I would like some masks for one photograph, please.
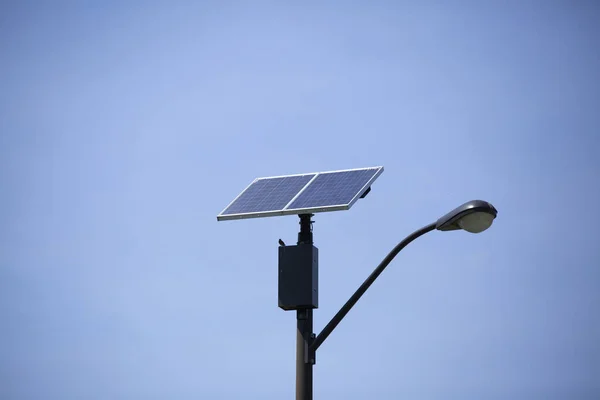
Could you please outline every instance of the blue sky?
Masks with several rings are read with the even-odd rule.
[[[382,165],[386,168],[368,196],[349,211],[317,215],[314,239],[320,250],[320,307],[314,314],[318,332],[398,240],[465,201],[480,198],[492,202],[500,212],[493,228],[481,234],[433,232],[406,248],[320,348],[315,369],[315,399],[597,399],[600,395],[600,252],[597,233],[600,183],[600,8],[594,1],[422,2],[165,2],[4,2],[0,10],[0,397],[4,399],[281,399],[294,397],[295,315],[277,308],[277,239],[294,242],[298,226],[295,216],[217,223],[216,216],[254,177]]]

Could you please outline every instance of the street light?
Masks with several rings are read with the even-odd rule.
[[[463,230],[473,233],[479,233],[489,228],[498,214],[496,210],[489,202],[476,200],[465,203],[432,223],[412,233],[395,246],[317,336],[313,332],[313,310],[318,308],[318,248],[313,244],[312,218],[315,213],[349,210],[356,201],[363,198],[370,192],[372,183],[383,173],[383,166],[375,167],[257,178],[238,195],[217,217],[218,221],[290,215],[298,215],[300,219],[300,229],[296,245],[287,245],[280,238],[278,252],[278,306],[284,311],[296,311],[297,320],[296,361],[296,400],[312,399],[313,383],[312,374],[316,351],[397,254],[415,239],[435,229],[442,231]]]
[[[436,223],[436,229],[441,231],[456,230],[461,229],[473,233],[479,233],[487,229],[492,225],[493,221],[497,215],[497,210],[488,202],[480,200],[474,200],[463,204],[442,217]]]
[[[496,208],[488,202],[480,200],[474,200],[463,204],[437,220],[412,233],[396,245],[323,329],[316,337],[312,332],[312,310],[298,310],[297,370],[296,375],[296,400],[312,400],[312,367],[315,363],[315,352],[355,304],[400,251],[415,239],[433,230],[446,231],[461,229],[473,233],[479,233],[489,228],[498,214]]]

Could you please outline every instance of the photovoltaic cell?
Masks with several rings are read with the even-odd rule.
[[[300,175],[283,177],[258,179],[245,190],[221,215],[255,213],[283,209],[293,198],[316,174],[308,174],[306,175]]]
[[[241,193],[222,213],[217,216],[218,220],[249,218],[343,210],[349,209],[383,171],[383,167],[368,168],[276,177],[260,178],[256,180]]]
[[[311,183],[286,209],[299,209],[329,206],[348,205],[360,193],[362,189],[367,189],[365,186],[374,176],[378,172],[378,168],[355,170],[319,174]]]

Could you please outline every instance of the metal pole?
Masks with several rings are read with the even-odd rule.
[[[312,400],[313,396],[313,378],[314,352],[310,350],[310,346],[314,337],[313,332],[313,312],[312,308],[297,309],[297,333],[296,356],[296,400]],[[298,245],[303,244],[313,244],[312,223],[311,218],[313,214],[300,214],[300,231],[298,235]]]
[[[301,309],[297,311],[297,334],[296,357],[296,400],[312,400],[313,396],[313,371],[314,357],[309,349],[310,343],[312,341],[313,325],[313,309]]]
[[[435,229],[437,223],[432,223],[414,232],[399,243],[396,246],[382,261],[371,274],[356,291],[311,343],[310,350],[314,353],[340,322],[366,291],[400,251],[415,239]]]

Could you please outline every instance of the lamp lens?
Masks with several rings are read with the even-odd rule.
[[[494,216],[490,214],[482,212],[471,213],[459,219],[458,223],[459,227],[466,231],[473,233],[479,233],[487,229],[491,226],[494,219]]]

